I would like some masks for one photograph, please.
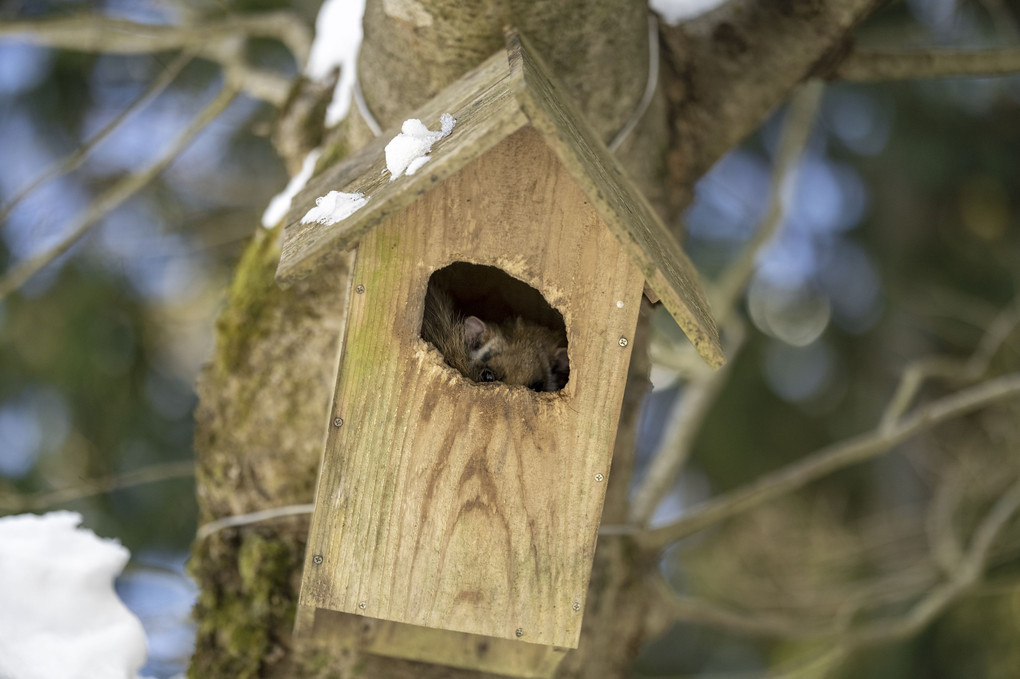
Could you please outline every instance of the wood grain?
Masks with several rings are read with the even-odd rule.
[[[329,428],[301,592],[300,604],[400,622],[559,647],[576,648],[630,351],[618,341],[634,332],[644,278],[567,170],[534,129],[525,127],[365,236],[359,247],[353,282],[366,290],[352,297],[333,414],[345,423]],[[541,291],[566,321],[571,365],[570,380],[562,392],[541,394],[497,383],[476,385],[445,365],[437,351],[418,337],[428,275],[456,260],[496,266]]]

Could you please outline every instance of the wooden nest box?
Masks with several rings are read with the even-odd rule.
[[[496,54],[412,115],[431,127],[447,112],[457,121],[451,133],[433,144],[430,160],[414,174],[390,180],[383,153],[395,130],[318,175],[295,201],[285,231],[278,277],[283,283],[311,274],[333,258],[356,247],[339,370],[309,536],[295,632],[301,636],[354,639],[365,651],[518,676],[550,676],[566,651],[577,646],[640,300],[646,281],[712,367],[723,363],[715,326],[688,258],[527,44],[510,33],[508,51]],[[450,367],[438,349],[421,338],[423,313],[430,279],[473,315],[488,310],[565,331],[569,372],[561,389],[546,394],[498,382],[474,382]],[[364,194],[369,202],[336,224],[300,223],[316,198],[333,190]]]

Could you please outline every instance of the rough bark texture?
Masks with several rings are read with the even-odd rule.
[[[200,382],[197,416],[198,495],[202,520],[311,501],[337,363],[338,342],[345,312],[338,300],[348,272],[343,265],[282,292],[272,280],[278,254],[278,232],[259,232],[242,259],[217,330],[217,349]],[[368,104],[384,126],[399,122],[401,116],[501,47],[503,24],[514,23],[538,46],[601,134],[608,138],[623,125],[642,93],[647,71],[647,24],[644,4],[609,0],[459,3],[448,0],[368,0],[360,77]],[[723,10],[680,28],[664,30],[671,68],[659,85],[669,96],[672,120],[670,203],[680,206],[689,195],[692,182],[716,158],[754,129],[799,81],[839,54],[851,28],[877,4],[875,0],[734,0]],[[293,517],[220,532],[194,545],[191,569],[202,590],[196,612],[199,628],[190,677],[480,677],[474,673],[365,655],[294,648],[290,637],[308,517]],[[666,620],[646,576],[655,568],[657,555],[639,552],[626,538],[610,537],[599,540],[579,648],[563,660],[560,677],[623,677],[641,646],[663,630]],[[624,521],[638,409],[648,387],[645,319],[637,331],[603,520],[612,524]],[[653,200],[665,196],[666,104],[659,95],[639,127],[618,154]],[[329,134],[319,167],[337,160],[366,139],[367,127],[354,116]]]
[[[196,412],[197,487],[201,521],[311,501],[337,360],[343,314],[335,302],[348,272],[337,270],[284,291],[275,286],[274,274],[279,254],[275,232],[259,232],[241,261],[217,329],[217,349],[212,363],[205,369],[198,385],[199,406]],[[202,589],[196,611],[199,626],[196,649],[190,670],[191,677],[255,677],[284,657],[288,628],[292,624],[308,520],[298,516],[248,530],[225,530],[195,544],[190,568]]]

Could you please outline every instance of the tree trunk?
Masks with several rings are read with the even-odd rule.
[[[338,360],[339,341],[346,310],[338,303],[349,273],[345,263],[283,291],[274,282],[280,234],[278,229],[258,232],[240,262],[217,332],[216,353],[200,379],[196,442],[198,498],[203,521],[275,507],[312,502]],[[632,114],[644,90],[649,61],[647,12],[643,3],[602,0],[488,0],[471,4],[442,0],[368,0],[359,75],[367,104],[384,128],[398,123],[413,109],[503,46],[503,26],[516,25],[542,53],[604,139],[612,137]],[[659,95],[618,155],[653,201],[662,203],[667,190],[666,152],[673,150],[671,193],[686,196],[694,179],[721,150],[707,135],[722,135],[727,148],[745,136],[875,4],[872,0],[832,2],[786,0],[780,4],[792,13],[761,10],[773,25],[760,25],[745,51],[717,54],[718,41],[687,40],[683,31],[668,29],[671,70],[659,90],[670,93],[671,121],[666,120],[666,99]],[[309,516],[296,516],[218,532],[194,545],[191,569],[202,591],[197,606],[198,636],[189,676],[196,678],[352,676],[405,677],[482,676],[472,673],[372,656],[295,653],[291,637]],[[658,555],[639,552],[625,537],[605,537],[598,544],[579,649],[567,655],[558,676],[624,677],[641,646],[663,630],[667,618],[656,614],[657,591],[646,585]],[[608,523],[624,522],[638,410],[648,387],[647,312],[639,322],[603,518]],[[772,74],[767,97],[757,81],[751,108],[713,120],[700,106],[706,99],[724,100],[748,83],[745,70],[713,66],[718,82],[701,79],[702,66],[727,57],[766,71],[752,49],[759,44],[763,55],[786,57],[783,73]],[[353,115],[334,132],[322,157],[336,158],[364,141],[367,128]],[[727,17],[726,36],[750,31],[742,10],[771,4],[732,0],[738,15]],[[776,39],[809,44],[792,59]],[[827,29],[823,36],[803,28],[813,21]],[[677,160],[678,149],[697,162]]]

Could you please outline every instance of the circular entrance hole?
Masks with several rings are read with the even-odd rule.
[[[478,382],[502,382],[511,386],[524,386],[539,392],[560,391],[569,380],[569,362],[565,324],[562,315],[547,302],[539,291],[496,267],[456,262],[434,272],[429,279],[423,314],[421,337],[437,348],[448,364],[469,379]]]

